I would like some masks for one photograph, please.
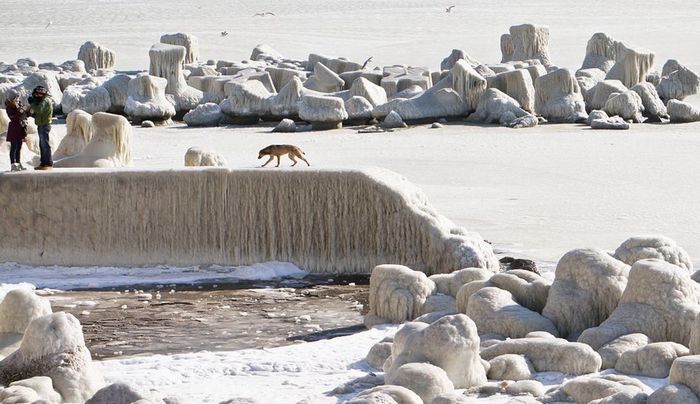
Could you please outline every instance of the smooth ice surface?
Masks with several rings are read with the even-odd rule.
[[[77,267],[55,266],[31,266],[14,263],[0,263],[0,280],[8,284],[0,284],[0,302],[13,283],[29,282],[39,288],[45,288],[65,290],[92,288],[106,288],[119,286],[140,285],[163,285],[187,283],[201,283],[219,281],[234,282],[238,280],[267,280],[286,277],[302,278],[306,273],[291,263],[281,262],[268,262],[247,266],[221,266],[217,265],[182,267],[159,266],[153,267]],[[28,283],[24,287],[31,288]]]

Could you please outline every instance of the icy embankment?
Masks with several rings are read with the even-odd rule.
[[[302,344],[269,349],[244,350],[231,352],[207,352],[173,355],[160,355],[96,362],[96,366],[102,371],[108,384],[120,381],[133,386],[156,389],[162,393],[179,397],[185,402],[215,403],[238,397],[254,398],[261,403],[296,403],[307,398],[313,403],[337,403],[337,397],[323,394],[345,383],[367,375],[371,371],[364,359],[372,345],[387,336],[392,336],[398,327],[388,326],[373,329],[350,336]]]
[[[55,266],[31,266],[12,263],[0,263],[0,301],[5,293],[16,286],[45,288],[65,290],[88,289],[96,289],[137,285],[197,284],[201,283],[269,280],[285,278],[302,278],[307,274],[292,263],[272,261],[248,266],[221,266],[217,265],[182,267],[161,266],[151,267],[77,267]]]

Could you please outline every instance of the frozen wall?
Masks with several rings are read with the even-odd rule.
[[[378,264],[393,263],[430,273],[446,272],[466,267],[481,267],[497,270],[498,264],[489,245],[476,233],[468,233],[434,211],[421,191],[397,174],[379,169],[359,171],[277,170],[230,170],[208,168],[177,171],[93,170],[63,170],[37,175],[0,175],[0,206],[4,207],[0,219],[0,260],[34,264],[84,265],[218,264],[237,265],[275,260],[292,262],[311,272],[368,272]]]

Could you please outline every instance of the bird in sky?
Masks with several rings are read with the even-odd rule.
[[[220,34],[221,37],[224,37],[228,35],[229,33],[226,31],[221,31]]]
[[[447,13],[450,13],[454,7],[457,7],[454,5],[447,7],[446,10]]]
[[[374,56],[372,56],[368,58],[364,63],[361,68],[361,70],[365,69],[366,66],[372,61],[373,57]]]
[[[257,16],[261,16],[263,17],[267,15],[275,16],[276,15],[272,12],[267,11],[269,12],[264,12],[256,13],[253,15],[254,17]]]
[[[45,27],[45,29],[50,28],[48,27],[52,25],[52,21],[50,19]]]

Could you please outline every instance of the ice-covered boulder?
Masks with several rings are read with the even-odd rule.
[[[160,37],[160,42],[165,44],[176,45],[184,47],[186,51],[185,54],[184,63],[188,64],[196,62],[199,58],[199,46],[198,39],[194,35],[186,33],[177,33],[175,34],[165,34]]]
[[[250,58],[250,60],[256,61],[261,60],[280,60],[284,58],[283,55],[270,46],[266,44],[258,44],[252,51]]]
[[[639,94],[632,90],[628,90],[621,93],[612,93],[604,105],[603,110],[611,116],[619,116],[626,120],[630,120],[636,123],[641,123],[643,120],[643,114],[644,108],[642,100]]]
[[[107,112],[111,107],[111,98],[108,90],[101,85],[101,82],[93,78],[89,78],[70,86],[64,90],[61,103],[63,113],[67,114],[77,109],[79,109],[91,114],[98,112]]]
[[[385,129],[393,129],[406,128],[407,126],[400,114],[395,111],[391,111],[384,119],[381,124],[381,127]]]
[[[365,98],[373,107],[387,103],[387,98],[386,91],[380,86],[373,83],[366,78],[360,77],[353,82],[350,88],[350,94],[354,96],[359,96]]]
[[[439,395],[454,391],[454,386],[443,369],[428,363],[407,363],[392,372],[390,376],[386,378],[386,383],[390,385],[397,385],[407,388],[415,393],[422,399],[424,403],[432,403],[433,399]]]
[[[214,127],[219,125],[219,123],[224,119],[224,115],[219,105],[215,103],[206,103],[198,105],[195,109],[191,110],[184,115],[183,119],[188,126]]]
[[[630,267],[601,250],[595,249],[577,249],[569,252],[562,257],[558,263],[555,273],[555,279],[550,288],[547,303],[541,313],[553,322],[563,337],[574,339],[587,328],[597,326],[607,319],[616,307],[627,285]]]
[[[584,121],[587,117],[584,99],[577,81],[573,74],[568,69],[559,69],[539,77],[534,81],[535,95],[535,112],[542,116],[550,122],[562,122],[571,123]]]
[[[54,390],[51,378],[44,376],[37,376],[11,383],[7,388],[0,388],[0,402],[9,404],[12,403],[58,403],[62,402],[61,395]]]
[[[521,108],[519,103],[514,99],[496,88],[488,88],[483,93],[480,99],[475,112],[468,116],[467,121],[477,123],[500,123],[505,124],[513,121],[513,119],[521,118],[530,115],[528,112]]]
[[[132,162],[131,151],[131,140],[132,128],[128,121],[122,116],[102,112],[92,115],[93,136],[82,151],[76,155],[59,160],[54,163],[54,167],[92,167],[105,168],[130,166]]]
[[[630,128],[630,124],[620,117],[619,116],[609,117],[605,113],[605,118],[598,118],[590,120],[589,124],[591,129],[600,130],[627,130]],[[593,111],[596,112],[605,112],[601,111]]]
[[[488,378],[491,380],[514,380],[514,381],[530,379],[534,373],[534,368],[531,362],[525,357],[521,355],[511,354],[505,354],[494,358],[489,361],[490,366],[488,372]]]
[[[299,117],[304,120],[311,123],[313,128],[317,130],[333,129],[342,127],[342,122],[348,118],[342,98],[311,94],[303,94],[301,102],[299,106]]]
[[[458,315],[446,316],[429,325],[422,323],[407,323],[395,335],[392,348],[391,365],[386,371],[386,376],[389,380],[403,364],[416,362],[426,362],[443,369],[456,388],[468,388],[486,383],[486,373],[479,356],[479,339],[476,327],[473,321],[463,314]]]
[[[348,121],[361,124],[372,118],[372,104],[368,100],[363,97],[359,96],[353,96],[344,102],[344,106],[346,111],[348,115]]]
[[[546,303],[551,282],[539,275],[531,271],[515,269],[493,275],[484,286],[494,286],[507,291],[513,295],[513,298],[518,304],[538,313],[541,312]]]
[[[510,26],[510,41],[512,45],[512,52],[510,52],[510,47],[507,43],[508,40],[502,38],[501,46],[502,50],[507,50],[503,54],[502,62],[515,61],[523,61],[533,59],[539,60],[544,65],[550,65],[550,60],[548,48],[549,42],[549,28],[545,26],[526,24],[515,26]],[[506,41],[505,45],[503,41]]]
[[[666,107],[662,100],[660,98],[653,84],[646,82],[642,82],[632,87],[631,90],[637,93],[640,97],[642,101],[644,116],[648,117],[653,122],[660,122],[662,118],[667,120],[669,117]]]
[[[124,383],[115,383],[104,387],[97,391],[85,404],[130,404],[134,403],[163,404],[163,400],[153,400],[152,394],[142,392]]]
[[[456,298],[459,291],[463,285],[476,280],[488,280],[493,274],[493,272],[482,268],[467,268],[447,274],[438,274],[428,277],[436,284],[437,292],[455,297]]]
[[[316,63],[320,63],[327,67],[335,73],[340,74],[344,72],[355,71],[361,69],[362,65],[358,63],[350,61],[346,58],[342,57],[329,57],[317,54],[311,53],[308,57],[307,64],[306,62],[307,67],[315,66]]]
[[[671,342],[658,342],[648,344],[638,348],[624,351],[616,363],[615,368],[618,372],[631,375],[638,375],[656,378],[664,378],[668,377],[672,363],[679,357],[690,355],[690,350],[686,347],[677,343]]]
[[[36,295],[33,290],[21,289],[13,289],[6,294],[4,298],[0,303],[0,333],[7,333],[22,334],[30,323],[35,319],[52,313],[51,306],[48,300]]]
[[[361,392],[352,399],[345,402],[344,404],[424,404],[422,399],[414,392],[402,386],[386,385],[382,386],[378,386]]]
[[[188,149],[185,155],[184,159],[186,167],[198,167],[202,166],[223,167],[227,165],[225,158],[219,153],[213,150],[208,150],[197,147],[193,147]]]
[[[672,384],[670,385],[666,385],[655,391],[648,397],[646,404],[700,404],[700,398],[687,386],[680,384]]]
[[[308,73],[302,70],[295,69],[289,68],[284,68],[276,66],[268,66],[265,70],[269,75],[275,89],[281,89],[294,79],[298,79],[302,82],[307,80],[308,76]]]
[[[435,292],[435,284],[424,273],[399,265],[381,265],[374,268],[370,277],[369,316],[371,321],[378,321],[372,317],[382,318],[386,322],[401,322],[414,319],[422,314],[421,309],[428,297]]]
[[[310,90],[326,93],[330,93],[342,90],[345,83],[337,74],[324,65],[318,62],[314,66],[314,75],[308,78],[304,83],[304,87]]]
[[[92,115],[77,108],[67,115],[66,120],[66,133],[53,155],[53,160],[59,160],[66,157],[73,156],[81,152],[91,140],[93,134]]]
[[[669,379],[670,384],[681,384],[690,388],[696,396],[700,397],[700,355],[694,355],[692,356],[686,356],[675,360],[671,367]]]
[[[142,121],[147,120],[158,122],[168,122],[176,113],[175,106],[165,97],[165,89],[168,83],[166,79],[146,74],[139,74],[128,82],[128,98],[124,109],[126,113],[132,120],[136,124],[140,124]]]
[[[487,79],[489,88],[497,88],[517,101],[523,110],[530,112],[535,112],[535,88],[530,74],[526,70],[520,69],[501,73]]]
[[[172,99],[177,113],[184,115],[188,111],[195,108],[199,104],[203,97],[203,92],[189,86],[186,81],[182,68],[188,50],[183,46],[160,43],[152,46],[149,51],[150,62],[149,75],[165,78],[168,82],[164,92]]]
[[[85,345],[80,324],[77,319],[70,314],[60,312],[40,317],[32,321],[26,329],[19,349],[11,354],[0,362],[0,384],[7,385],[12,382],[37,376],[47,376],[51,378],[55,390],[60,393],[64,402],[83,402],[90,398],[104,383],[99,371],[93,366],[90,353]]]
[[[614,254],[615,258],[629,265],[633,265],[637,261],[644,259],[656,258],[686,269],[691,273],[693,272],[693,263],[688,253],[673,240],[663,235],[652,235],[650,236],[638,236],[632,237],[624,241],[616,250]]]
[[[457,49],[453,49],[450,54],[446,58],[442,60],[440,67],[441,71],[450,70],[455,66],[456,62],[460,60],[464,60],[468,63],[472,65],[477,65],[480,63],[472,58],[463,50]]]
[[[587,102],[587,107],[591,110],[603,110],[607,101],[613,93],[623,93],[628,90],[619,80],[604,80],[599,82],[590,90],[591,96],[590,102]]]
[[[365,359],[370,367],[381,370],[385,362],[391,355],[391,348],[393,343],[393,339],[386,339],[385,339],[373,345],[367,355]]]
[[[611,404],[616,403],[637,404],[641,404],[645,402],[647,396],[644,392],[644,387],[639,381],[625,376],[617,375],[606,375],[604,376],[584,376],[576,378],[564,384],[561,390],[567,394],[571,399],[577,403]]]
[[[510,339],[496,343],[482,350],[481,357],[486,360],[490,360],[502,355],[510,354],[523,355],[530,361],[537,372],[555,371],[574,375],[578,375],[596,372],[600,370],[601,358],[590,346],[581,343],[571,342],[557,338],[524,338],[520,339]]]
[[[700,108],[696,107],[696,106],[686,102],[671,99],[667,104],[667,108],[670,118],[671,122],[677,123],[681,123],[696,122],[700,121]]]
[[[604,33],[595,33],[587,43],[586,54],[581,69],[599,69],[605,73],[609,71],[615,63],[616,57],[616,41],[612,38]]]
[[[282,119],[273,129],[272,132],[287,133],[291,133],[296,132],[297,128],[296,129],[296,124],[292,119],[284,118],[286,119]]]
[[[110,107],[107,112],[118,114],[123,114],[127,102],[129,83],[131,81],[131,77],[125,74],[117,74],[106,81],[101,85],[109,92],[110,100]]]
[[[629,273],[629,279],[618,305],[609,317],[599,326],[585,330],[577,340],[592,346],[595,350],[623,335],[635,333],[645,334],[653,341],[669,341],[688,346],[694,319],[700,311],[700,286],[691,279],[687,270],[657,259],[645,259],[634,263]]]
[[[103,46],[91,41],[86,42],[80,47],[77,59],[83,61],[85,65],[85,69],[88,71],[112,68],[115,64],[116,56],[114,52]]]
[[[602,369],[608,369],[615,368],[617,362],[624,352],[634,350],[643,347],[651,342],[647,336],[639,333],[624,335],[604,345],[597,351],[600,355],[602,360]]]
[[[303,84],[298,77],[294,77],[277,93],[268,98],[268,107],[272,116],[285,118],[286,117],[297,117],[299,113],[299,104],[302,98]]]
[[[646,80],[646,76],[653,65],[654,61],[654,53],[645,49],[633,47],[620,41],[615,43],[615,63],[607,73],[606,80],[618,80],[629,89],[637,84]]]
[[[673,99],[682,100],[689,96],[697,94],[700,89],[700,76],[675,60],[668,60],[663,68],[659,82],[656,87],[656,89],[661,99],[667,102]]]
[[[471,295],[468,304],[466,313],[475,323],[480,333],[493,333],[512,338],[521,338],[533,331],[546,331],[554,335],[558,335],[558,331],[552,322],[538,313],[521,306],[514,300],[511,292],[494,287],[486,287]]]

